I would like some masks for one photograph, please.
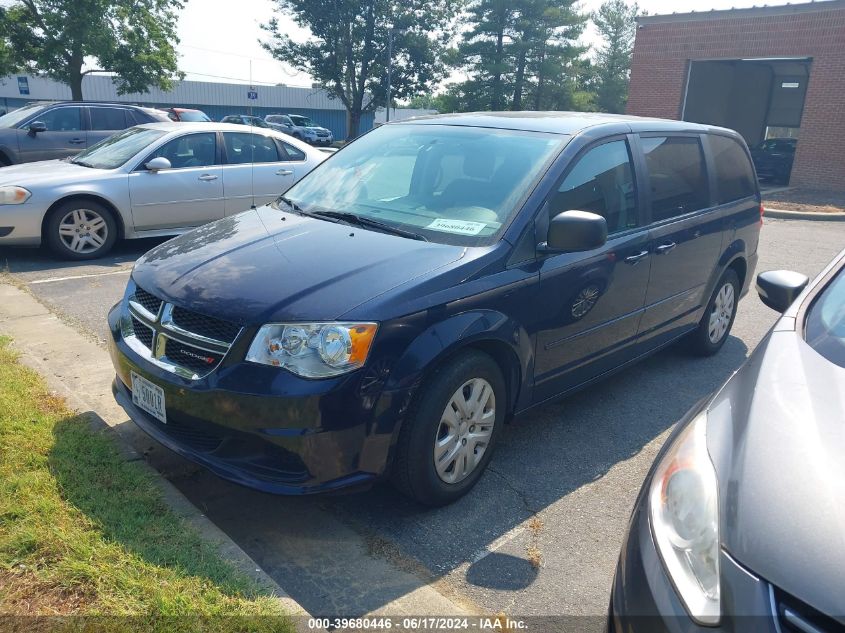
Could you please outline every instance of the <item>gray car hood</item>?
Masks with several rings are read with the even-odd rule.
[[[799,334],[792,330],[771,332],[746,364],[710,405],[707,424],[708,447],[716,469],[720,487],[721,537],[724,548],[753,573],[826,614],[842,619],[845,615],[845,461],[845,369],[831,363],[808,346]]]
[[[52,184],[69,181],[86,180],[105,174],[114,173],[114,170],[108,170],[89,168],[78,165],[65,160],[50,160],[13,165],[0,169],[0,186],[15,185],[25,187],[36,185]]]

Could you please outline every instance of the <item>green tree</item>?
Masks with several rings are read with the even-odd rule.
[[[70,86],[73,100],[83,100],[82,81],[85,75],[94,72],[111,72],[119,94],[142,92],[152,85],[168,90],[175,77],[180,77],[175,46],[179,41],[176,35],[177,12],[184,6],[184,0],[18,0],[7,8],[4,18],[5,39],[14,54],[15,61],[23,68],[35,74],[43,74]],[[84,66],[93,64],[92,68],[83,71]]]
[[[614,113],[624,112],[627,101],[630,64],[636,30],[636,18],[639,13],[639,8],[636,2],[629,5],[623,0],[606,0],[593,16],[593,21],[603,40],[603,46],[597,50],[595,67],[596,77],[596,104],[599,110]]]
[[[342,102],[347,112],[347,132],[350,139],[358,135],[362,115],[384,105],[387,99],[387,69],[389,41],[391,29],[393,33],[391,87],[391,99],[407,99],[430,90],[445,75],[446,67],[442,60],[459,5],[459,0],[445,0],[435,3],[418,0],[335,0],[329,3],[319,0],[275,0],[278,11],[290,15],[298,25],[310,30],[310,38],[303,42],[295,41],[283,32],[276,16],[261,27],[270,34],[270,40],[260,42],[275,58],[311,75],[333,96]]]

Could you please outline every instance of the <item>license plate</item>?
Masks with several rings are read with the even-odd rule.
[[[131,371],[132,393],[132,399],[134,404],[160,421],[166,424],[165,396],[163,389]]]

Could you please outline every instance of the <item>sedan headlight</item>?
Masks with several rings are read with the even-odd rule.
[[[324,322],[320,323],[308,323],[270,324],[262,326],[252,343],[246,357],[248,361],[282,367],[300,376],[310,378],[321,378],[339,375],[361,367],[366,362],[377,328],[377,323],[346,323]]]
[[[718,624],[720,617],[718,486],[715,471],[706,448],[706,430],[707,414],[703,411],[678,436],[657,467],[650,489],[650,510],[653,535],[666,570],[691,617],[701,624],[710,625]]]
[[[4,187],[0,187],[0,205],[6,205],[21,204],[27,201],[31,196],[31,192],[23,187],[15,186],[6,186]]]

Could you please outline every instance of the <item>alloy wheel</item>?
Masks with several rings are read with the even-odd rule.
[[[716,344],[724,337],[728,330],[732,319],[735,306],[735,293],[733,284],[729,283],[725,283],[716,295],[710,316],[708,326],[708,336],[711,343]]]
[[[98,212],[88,209],[75,209],[68,212],[59,222],[58,231],[60,240],[68,250],[80,254],[90,254],[100,249],[107,242],[109,231],[107,222]]]
[[[435,468],[439,478],[446,483],[455,484],[469,476],[479,464],[490,443],[496,419],[494,389],[486,379],[474,378],[465,382],[452,396],[444,409],[435,439],[433,453]]]

